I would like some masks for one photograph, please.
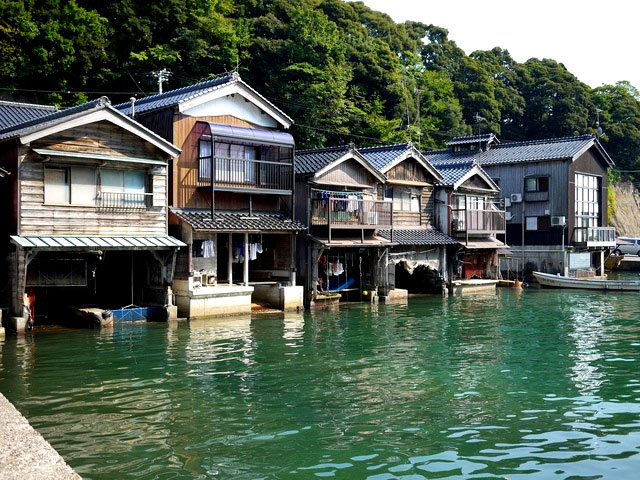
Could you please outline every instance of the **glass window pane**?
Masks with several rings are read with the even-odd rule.
[[[537,217],[526,217],[526,230],[530,230],[533,231],[537,230]]]
[[[146,176],[144,172],[136,171],[124,171],[124,187],[126,193],[146,193]]]
[[[71,170],[71,203],[79,205],[94,205],[96,196],[96,172],[94,168],[74,167]]]
[[[107,169],[101,169],[101,190],[104,192],[124,192],[124,178],[123,171],[119,170]]]
[[[537,179],[535,178],[529,178],[527,179],[526,180],[526,191],[532,192],[537,191]]]
[[[212,152],[212,146],[211,142],[207,141],[200,140],[199,143],[199,157],[210,157]]]
[[[70,195],[68,179],[68,170],[64,168],[44,168],[45,194],[45,203],[54,204],[68,204],[70,200]]]

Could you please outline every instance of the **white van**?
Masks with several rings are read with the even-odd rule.
[[[617,237],[616,241],[617,245],[614,254],[618,255],[623,254],[636,255],[640,256],[640,238],[621,237]]]

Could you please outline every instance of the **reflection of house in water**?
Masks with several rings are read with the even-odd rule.
[[[290,118],[240,79],[236,73],[138,100],[134,104],[136,119],[182,148],[182,153],[173,164],[170,183],[171,227],[188,246],[177,259],[174,287],[178,306],[182,315],[189,317],[249,313],[252,301],[283,309],[295,309],[302,306],[302,287],[296,287],[294,269],[295,234],[303,230],[305,226],[293,220],[294,200],[294,141],[291,135],[283,131],[293,123]],[[132,104],[121,104],[119,108],[130,112]]]
[[[105,96],[97,100],[69,109],[41,114],[0,130],[0,167],[10,174],[3,189],[2,234],[11,238],[11,244],[3,246],[2,259],[8,258],[10,297],[5,301],[14,319],[11,328],[21,330],[28,316],[48,316],[69,305],[94,304],[107,308],[122,307],[133,303],[166,305],[167,289],[171,284],[176,251],[183,243],[167,235],[167,162],[180,152],[177,148],[112,107]]]

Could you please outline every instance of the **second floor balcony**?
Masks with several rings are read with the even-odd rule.
[[[572,238],[572,243],[577,246],[590,247],[595,247],[616,248],[616,232],[614,227],[574,227]]]
[[[451,212],[451,230],[453,235],[489,235],[504,234],[506,229],[506,214],[504,210],[500,210],[498,206],[491,203],[479,208],[453,208]]]
[[[211,173],[213,169],[213,180],[214,188],[218,190],[230,190],[235,191],[244,190],[259,191],[263,193],[291,194],[293,182],[293,163],[241,158],[217,157],[199,157],[198,162],[198,187],[205,187],[211,186],[212,177]]]
[[[96,207],[101,210],[122,211],[139,211],[148,209],[152,205],[153,197],[153,193],[140,193],[118,192],[99,192],[96,197]]]
[[[338,198],[331,196],[325,198],[311,198],[310,225],[322,225],[331,228],[355,229],[368,228],[374,229],[381,228],[390,228],[392,224],[392,202],[355,198]]]

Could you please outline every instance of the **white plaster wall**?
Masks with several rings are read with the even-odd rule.
[[[278,125],[276,121],[253,104],[247,101],[239,94],[229,95],[206,102],[188,109],[181,113],[185,115],[196,117],[230,115],[253,124],[266,127],[276,128]]]

